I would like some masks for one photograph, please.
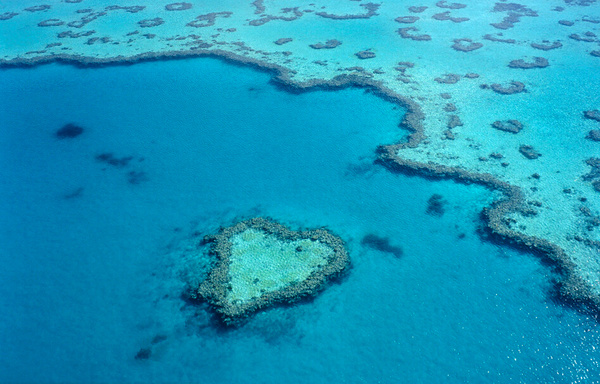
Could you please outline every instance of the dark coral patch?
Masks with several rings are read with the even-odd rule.
[[[273,42],[278,45],[282,45],[290,42],[294,40],[291,38],[281,38]]]
[[[37,25],[41,27],[45,27],[60,26],[64,24],[64,22],[58,19],[48,19],[38,23]]]
[[[6,12],[1,14],[0,15],[0,21],[8,20],[20,14],[13,12]]]
[[[531,160],[537,159],[541,156],[541,155],[542,154],[535,150],[533,146],[529,145],[521,145],[519,148],[519,152],[525,157]]]
[[[499,130],[512,133],[515,134],[520,132],[523,128],[523,124],[517,120],[511,119],[512,120],[496,121],[492,123],[492,127]]]
[[[533,48],[545,51],[553,50],[554,49],[560,48],[562,47],[562,43],[560,41],[556,41],[552,43],[546,40],[545,40],[541,42],[543,43],[532,43],[530,44]]]
[[[433,194],[428,200],[427,204],[426,213],[429,215],[440,217],[446,212],[444,207],[446,203],[442,195],[437,194]]]
[[[70,123],[68,123],[59,129],[55,132],[55,136],[60,139],[74,138],[80,135],[84,132],[83,128],[77,125]]]
[[[594,130],[590,130],[586,138],[593,141],[600,142],[600,129],[596,129]]]
[[[441,84],[453,84],[457,83],[460,79],[460,75],[449,73],[451,74],[446,74],[442,77],[438,77],[434,79],[437,82]]]
[[[437,7],[449,9],[454,9],[452,10],[464,8],[468,5],[459,3],[453,3],[447,4],[447,1],[438,1],[436,4]]]
[[[191,3],[183,2],[178,2],[176,3],[167,4],[164,8],[168,11],[181,11],[188,10],[192,8],[192,4]]]
[[[490,87],[494,92],[501,94],[507,95],[525,92],[525,86],[526,85],[521,82],[516,81],[512,80],[509,87],[505,87],[500,84],[496,83],[495,84],[491,84]]]
[[[214,25],[216,21],[217,17],[221,17],[228,18],[232,15],[232,12],[224,11],[226,12],[215,12],[201,15],[197,16],[194,20],[186,24],[188,26],[197,28],[202,27],[208,27]]]
[[[360,59],[369,59],[377,57],[375,56],[377,55],[373,52],[369,50],[364,50],[366,51],[360,51],[354,54]]]
[[[411,6],[408,8],[409,12],[416,13],[421,13],[425,11],[428,7],[426,6]]]
[[[378,251],[385,253],[389,253],[398,258],[403,255],[403,249],[399,246],[395,246],[390,243],[390,239],[387,237],[381,237],[377,235],[373,234],[366,234],[361,241],[361,245],[365,246]]]
[[[46,4],[42,5],[32,6],[24,9],[24,11],[30,12],[34,12],[43,11],[50,9],[52,7],[49,5]]]
[[[534,57],[534,61],[532,62],[527,62],[522,59],[517,60],[513,60],[507,65],[511,68],[527,69],[540,68],[544,68],[549,66],[549,63],[547,59],[540,57]]]
[[[400,34],[402,38],[406,38],[411,39],[417,41],[427,41],[431,40],[431,36],[426,34],[418,35],[413,35],[409,33],[412,31],[417,31],[419,30],[415,27],[405,27],[407,28],[402,28],[398,29],[398,33]]]
[[[417,16],[400,16],[395,19],[395,21],[401,23],[406,24],[410,24],[415,22],[419,20],[420,18]]]
[[[334,39],[329,39],[331,40],[327,40],[324,44],[322,43],[318,43],[309,45],[311,48],[316,49],[333,49],[337,47],[342,44],[342,42],[338,40]]]
[[[589,111],[584,111],[584,116],[585,118],[593,120],[598,121],[600,122],[600,111],[598,110],[587,110]]]
[[[454,17],[450,16],[450,11],[446,11],[446,12],[435,14],[431,17],[434,19],[440,21],[446,21],[448,20],[457,23],[465,22],[470,20],[469,18],[465,17]]]
[[[482,43],[474,42],[471,39],[467,38],[461,38],[459,39],[454,39],[454,43],[452,47],[454,50],[464,52],[468,52],[476,50],[484,46],[483,45]]]
[[[157,18],[150,19],[146,19],[139,21],[138,20],[138,25],[143,28],[147,28],[154,27],[164,24],[164,20],[161,18],[157,17]]]

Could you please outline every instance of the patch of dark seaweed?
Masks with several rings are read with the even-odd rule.
[[[381,4],[369,3],[365,4],[360,4],[361,7],[365,8],[367,12],[362,14],[350,14],[340,15],[332,14],[325,12],[316,12],[315,15],[326,18],[337,20],[362,19],[368,19],[379,14],[377,12]]]
[[[403,249],[399,246],[391,245],[389,237],[381,237],[375,234],[370,233],[364,236],[361,241],[361,245],[365,246],[380,252],[392,254],[394,257],[399,258],[403,255]]]
[[[573,26],[575,23],[573,21],[565,20],[560,20],[557,22],[561,25],[566,26]]]
[[[551,43],[549,41],[545,40],[541,42],[543,43],[531,43],[530,46],[536,49],[547,51],[555,49],[560,48],[562,47],[562,43],[559,41],[555,41]]]
[[[454,44],[451,46],[454,50],[462,52],[468,52],[476,50],[484,46],[483,45],[482,43],[474,42],[471,39],[467,38],[461,38],[459,39],[454,39]]]
[[[587,16],[583,16],[585,17],[582,17],[581,21],[586,22],[592,23],[594,24],[598,24],[600,23],[600,19],[596,18],[591,18]]]
[[[82,134],[85,130],[81,127],[72,123],[68,123],[59,129],[55,132],[55,136],[59,139],[75,138]]]
[[[465,78],[470,79],[475,79],[480,77],[480,75],[476,73],[468,73],[464,75]]]
[[[509,213],[519,211],[524,199],[520,188],[500,180],[490,174],[470,172],[462,168],[451,167],[433,163],[421,163],[397,156],[400,150],[417,147],[425,138],[422,122],[425,118],[421,108],[415,101],[398,94],[381,83],[362,76],[346,75],[337,76],[330,80],[314,79],[302,83],[291,79],[292,72],[285,67],[218,49],[209,51],[198,49],[190,51],[151,52],[129,56],[97,58],[66,54],[39,56],[34,58],[0,59],[0,68],[30,67],[55,62],[68,64],[83,68],[92,67],[128,65],[147,61],[184,59],[195,57],[215,57],[237,66],[248,66],[273,74],[272,82],[280,88],[292,93],[300,93],[317,89],[341,89],[349,87],[361,87],[371,89],[373,93],[383,99],[403,107],[406,112],[399,126],[410,133],[405,142],[377,147],[377,163],[384,166],[390,171],[432,180],[448,179],[465,185],[478,184],[490,190],[501,192],[503,196],[484,209],[481,214],[484,225],[482,233],[487,240],[525,250],[539,257],[554,268],[560,275],[560,280],[555,282],[556,298],[563,304],[571,304],[578,310],[596,315],[600,314],[600,297],[593,293],[589,285],[577,274],[575,265],[561,247],[546,240],[521,233],[509,227],[504,219]],[[600,179],[597,183],[597,189],[600,193]]]
[[[409,33],[412,31],[417,31],[419,30],[415,27],[405,27],[407,28],[402,28],[398,29],[398,33],[400,34],[402,38],[406,38],[411,39],[417,41],[427,41],[431,40],[431,36],[426,34],[418,35],[413,35]]]
[[[517,60],[513,60],[507,65],[511,68],[526,69],[541,68],[545,68],[549,66],[549,63],[547,59],[540,57],[534,57],[534,62],[527,62],[522,59]]]
[[[418,16],[401,16],[394,19],[394,20],[399,23],[408,24],[414,23],[420,19]]]
[[[192,4],[191,3],[183,2],[178,2],[176,3],[167,4],[164,8],[168,11],[181,11],[188,10],[192,8]]]
[[[595,57],[600,57],[600,50],[593,50],[595,51],[591,51],[590,54],[591,55]]]

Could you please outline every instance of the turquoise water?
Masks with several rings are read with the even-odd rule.
[[[494,198],[482,188],[394,175],[372,164],[376,145],[401,140],[405,133],[397,127],[404,111],[359,89],[289,94],[269,84],[269,75],[209,58],[83,70],[61,65],[0,71],[0,124],[1,130],[0,247],[0,337],[2,341],[0,382],[130,382],[134,381],[223,383],[336,382],[598,382],[600,374],[596,349],[600,338],[597,323],[550,300],[552,273],[533,256],[481,241],[477,235],[479,211]],[[206,306],[185,301],[182,294],[204,277],[211,260],[197,245],[198,238],[240,218],[267,215],[294,228],[326,226],[347,241],[353,266],[347,277],[307,303],[262,312],[238,329],[225,330],[216,326]],[[361,245],[361,239],[369,233],[388,238],[405,252],[399,257]],[[57,140],[54,131],[70,121],[86,128],[79,138]],[[426,214],[428,198],[437,193],[446,200],[442,217]],[[104,152],[119,158],[133,156],[127,165],[119,168],[95,159]],[[149,347],[153,352],[148,360],[135,360],[137,351]],[[157,335],[167,339],[151,343]]]

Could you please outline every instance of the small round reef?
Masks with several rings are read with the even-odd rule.
[[[217,257],[217,261],[206,280],[200,284],[197,293],[199,297],[207,301],[226,325],[235,325],[258,310],[280,303],[293,303],[304,297],[316,295],[332,279],[342,274],[349,266],[349,258],[342,240],[324,228],[304,231],[294,231],[268,218],[258,217],[239,222],[231,227],[221,228],[218,234],[204,237],[204,242],[211,243],[211,253]]]

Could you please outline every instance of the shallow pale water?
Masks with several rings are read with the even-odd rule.
[[[269,84],[269,75],[209,58],[83,70],[61,65],[48,65],[29,70],[17,69],[0,71],[1,180],[0,199],[1,208],[0,333],[2,344],[0,382],[126,382],[137,381],[226,383],[331,382],[592,382],[598,379],[597,345],[600,340],[597,323],[549,300],[552,273],[533,256],[481,241],[476,233],[479,212],[494,196],[482,188],[394,175],[373,164],[375,146],[400,140],[404,134],[397,126],[404,111],[359,89],[289,94]],[[294,228],[326,226],[346,241],[354,267],[346,277],[309,302],[259,313],[239,329],[225,330],[216,327],[206,306],[188,303],[181,297],[187,286],[203,279],[211,261],[197,244],[200,237],[238,219],[265,214]],[[401,258],[360,245],[366,234],[375,234],[404,249]],[[71,121],[86,129],[78,138],[58,140],[54,131]],[[445,212],[441,217],[426,214],[428,199],[435,193],[443,195]],[[121,169],[94,159],[100,153],[111,153],[117,158],[134,157]],[[153,351],[148,361],[133,358],[145,346]],[[135,183],[128,182],[130,172],[139,172]]]

